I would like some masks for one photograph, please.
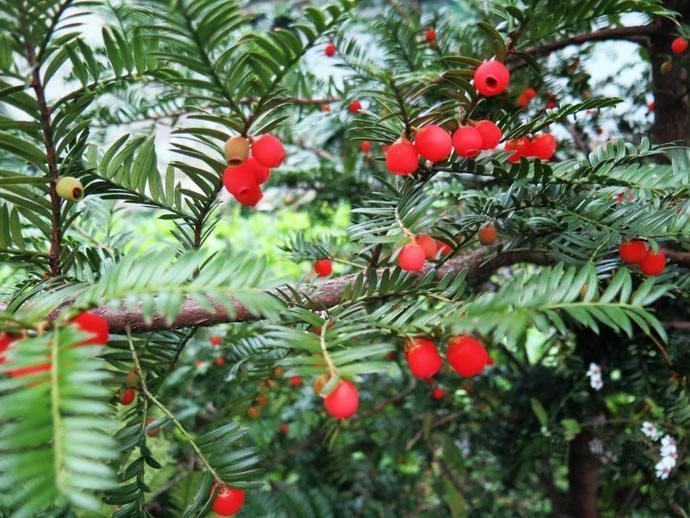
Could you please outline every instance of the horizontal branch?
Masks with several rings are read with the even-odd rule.
[[[107,319],[112,333],[121,334],[128,327],[137,332],[145,331],[177,329],[198,326],[210,326],[230,322],[246,322],[259,319],[240,303],[235,303],[235,315],[228,315],[225,307],[218,303],[213,303],[214,310],[210,311],[188,296],[183,302],[180,312],[171,325],[163,318],[157,315],[149,325],[144,320],[141,308],[134,307],[115,309],[106,306],[93,310]],[[519,263],[549,264],[553,261],[543,252],[519,251],[509,251],[490,257],[487,250],[479,250],[469,254],[448,260],[436,269],[436,277],[440,279],[447,274],[457,275],[467,269],[468,280],[476,281],[487,277],[498,268]],[[340,302],[345,288],[355,282],[357,274],[350,274],[320,281],[294,287],[298,292],[311,300],[315,309],[324,309],[334,307]],[[414,275],[421,277],[437,267],[430,264]]]
[[[649,24],[645,25],[607,28],[575,35],[541,45],[527,48],[522,51],[536,57],[545,56],[551,53],[562,49],[571,45],[579,45],[590,42],[613,40],[624,40],[638,43],[642,43],[645,37],[657,33],[658,27],[654,24]]]

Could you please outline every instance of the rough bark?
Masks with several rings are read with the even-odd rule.
[[[589,443],[593,438],[592,432],[582,430],[570,443],[568,480],[569,478],[569,490],[568,495],[570,516],[577,518],[596,518],[600,516],[597,503],[600,481],[600,460],[590,452]]]
[[[662,72],[662,65],[673,55],[670,50],[671,43],[678,33],[678,29],[675,23],[664,18],[658,18],[654,23],[659,29],[650,36],[649,50],[652,68],[652,84],[655,101],[655,121],[652,131],[652,139],[654,143],[660,144],[672,142],[679,142],[685,145],[690,145],[690,107],[688,93],[688,89],[690,85],[686,66],[681,63],[681,59],[688,59],[687,55],[672,58],[673,67],[671,71]],[[669,0],[664,3],[665,7],[676,11],[681,14],[677,21],[684,24],[690,23],[690,2],[686,0]]]

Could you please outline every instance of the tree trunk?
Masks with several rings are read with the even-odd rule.
[[[654,143],[660,144],[672,142],[680,142],[686,145],[690,145],[690,106],[688,100],[688,89],[690,83],[688,79],[687,68],[681,63],[681,59],[688,59],[687,54],[680,57],[676,56],[672,59],[673,69],[662,74],[662,65],[672,54],[670,49],[671,43],[678,33],[677,26],[669,20],[658,18],[655,22],[661,29],[651,36],[649,49],[652,68],[652,82],[655,100],[655,121],[652,131],[652,139]],[[690,1],[684,0],[667,0],[663,5],[680,13],[678,21],[684,24],[690,23]]]
[[[590,452],[589,442],[594,438],[590,431],[582,431],[570,442],[568,478],[569,482],[568,500],[569,504],[569,515],[575,518],[596,518],[600,516],[597,503],[600,481],[599,471],[600,463],[597,457]]]

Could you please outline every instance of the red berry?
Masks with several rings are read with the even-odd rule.
[[[360,145],[360,150],[365,153],[370,151],[371,149],[371,145],[369,141],[362,141]]]
[[[446,159],[452,150],[452,139],[448,132],[439,126],[435,125],[428,125],[417,131],[415,135],[414,146],[417,152],[424,158],[432,162],[438,162]]]
[[[225,365],[225,359],[222,357],[218,357],[214,360],[216,365],[221,366]]]
[[[286,434],[288,431],[288,425],[284,423],[282,425],[281,423],[280,431],[281,433]]]
[[[264,395],[259,395],[255,398],[257,403],[257,404],[261,406],[265,406],[268,402],[268,397]]]
[[[9,349],[9,348],[13,342],[21,338],[20,336],[15,335],[11,335],[3,333],[0,333],[0,365],[6,362],[6,358],[4,356],[4,352]]]
[[[530,149],[530,144],[529,140],[525,137],[521,137],[517,139],[513,139],[506,141],[504,148],[505,152],[515,151],[508,159],[509,162],[514,163],[519,162],[521,157],[529,155]]]
[[[664,253],[660,251],[657,252],[649,251],[639,265],[642,272],[647,275],[652,276],[660,275],[664,271],[666,263],[666,257]]]
[[[247,411],[247,415],[252,418],[257,418],[259,417],[261,413],[261,409],[259,407],[255,406],[250,406]]]
[[[493,357],[492,356],[488,356],[487,363],[487,365],[491,365],[490,366],[494,365],[495,362]]]
[[[321,110],[322,108],[322,112],[330,112],[330,106],[327,104],[323,104]]]
[[[254,175],[256,181],[259,186],[264,183],[270,178],[270,168],[262,165],[252,156],[250,156],[245,161],[243,165],[251,171]]]
[[[408,364],[413,375],[418,378],[430,378],[439,372],[442,366],[442,360],[434,343],[429,340],[418,338],[412,340],[406,341],[405,348],[405,354]]]
[[[125,389],[120,389],[118,396],[118,401],[123,405],[127,405],[131,404],[134,400],[136,396],[136,391],[130,387]]]
[[[487,120],[481,120],[474,126],[479,132],[482,138],[482,145],[481,149],[484,150],[492,149],[496,147],[502,138],[502,131],[494,122]]]
[[[396,357],[395,353],[391,352],[390,351],[387,355],[387,359],[391,361],[393,361],[397,358]]]
[[[196,360],[198,361],[195,361],[195,367],[199,369],[199,368],[203,368],[205,366],[205,362],[204,362],[200,360]]]
[[[688,40],[681,37],[677,37],[672,43],[671,47],[673,54],[682,54],[687,50],[688,46]]]
[[[619,254],[623,262],[627,264],[640,264],[648,252],[648,247],[646,242],[642,240],[636,239],[634,240],[628,241],[621,243],[619,250]]]
[[[236,200],[242,205],[254,207],[263,198],[263,194],[260,188],[257,185],[256,189],[255,189],[247,193],[235,196]]]
[[[478,374],[482,372],[488,360],[488,353],[482,344],[477,340],[467,335],[460,335],[450,339],[446,355],[449,363],[462,377],[470,377]]]
[[[438,252],[439,251],[444,255],[450,254],[453,250],[451,246],[446,243],[442,241],[437,241]]]
[[[412,243],[403,247],[398,255],[397,260],[399,265],[402,270],[413,272],[416,272],[422,269],[425,261],[425,253],[423,248],[417,244]]]
[[[542,160],[549,160],[553,155],[557,147],[556,139],[550,134],[542,134],[544,135],[539,135],[532,140],[529,146],[530,152],[532,155]]]
[[[476,70],[474,74],[474,81],[475,87],[480,94],[487,96],[493,96],[502,93],[508,87],[510,80],[510,72],[504,64],[495,60],[482,63]]]
[[[222,338],[218,336],[212,336],[209,340],[212,345],[216,346],[221,344],[222,342]]]
[[[260,165],[270,168],[278,167],[282,164],[286,157],[286,152],[280,140],[274,136],[269,134],[264,134],[254,139],[252,145],[252,155]]]
[[[314,264],[314,269],[319,277],[325,277],[329,276],[332,272],[332,260],[325,258],[327,259],[323,259],[317,260]]]
[[[356,100],[355,100],[348,105],[348,109],[351,113],[355,114],[358,114],[361,110],[362,109],[362,105],[360,101]]]
[[[290,380],[291,385],[296,387],[301,385],[302,384],[302,380],[300,376],[292,376]]]
[[[530,100],[536,97],[536,91],[532,88],[528,88],[524,90],[525,91],[521,94],[525,97],[529,100]]]
[[[434,259],[437,253],[438,249],[436,242],[434,239],[427,235],[416,235],[415,241],[424,251],[426,259]]]
[[[245,491],[240,489],[232,488],[225,486],[219,486],[212,508],[214,512],[221,516],[230,516],[235,514],[242,508],[245,496]],[[212,496],[218,485],[216,482],[211,489],[211,494]]]
[[[557,107],[557,105],[556,101],[550,100],[548,102],[547,100],[546,107],[548,109],[553,109]]]
[[[436,39],[436,31],[432,28],[428,28],[425,33],[425,38],[426,42],[431,43],[435,43]]]
[[[109,325],[107,320],[103,317],[97,314],[89,312],[85,312],[76,317],[72,322],[80,331],[91,334],[92,338],[79,343],[75,345],[91,345],[89,344],[103,345],[107,344],[109,337]]]
[[[457,154],[461,157],[475,157],[483,147],[483,139],[481,133],[476,128],[468,126],[460,126],[455,132],[452,137],[452,143]]]
[[[359,397],[355,385],[349,381],[341,380],[338,385],[324,400],[324,404],[329,414],[338,419],[345,419],[355,414],[359,404]]]
[[[494,225],[489,223],[479,229],[478,234],[478,239],[482,245],[489,246],[495,243],[496,237],[496,229]]]
[[[147,432],[147,436],[153,437],[157,435],[159,431],[159,427],[155,427],[151,429]],[[147,427],[151,425],[155,420],[156,419],[151,418],[147,418],[147,424],[146,422]]]
[[[443,399],[445,395],[445,391],[442,389],[438,387],[437,387],[433,389],[432,393],[432,397],[437,400]]]
[[[223,176],[223,183],[226,189],[234,196],[245,196],[259,188],[254,170],[247,165],[249,158],[243,163],[236,166],[229,166],[225,168]]]
[[[336,51],[336,46],[332,43],[328,43],[330,44],[327,44],[324,50],[325,55],[328,57],[332,57],[335,55]]]
[[[401,138],[389,147],[386,153],[386,165],[390,172],[399,175],[405,175],[413,173],[417,170],[418,166],[419,158],[417,151],[413,145],[407,139]]]
[[[648,103],[648,110],[651,112],[655,110],[655,103],[656,102],[652,101]]]
[[[518,102],[517,102],[519,107],[524,108],[528,105],[530,99],[529,99],[523,94],[518,98]]]

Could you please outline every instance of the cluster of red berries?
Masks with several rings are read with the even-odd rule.
[[[642,272],[647,275],[652,276],[660,275],[665,270],[666,260],[665,254],[661,251],[654,252],[649,247],[646,241],[639,239],[622,242],[619,248],[619,254],[622,261],[627,264],[638,264]]]
[[[397,258],[398,264],[402,270],[413,272],[421,270],[424,265],[425,260],[430,260],[435,258],[439,252],[445,255],[452,252],[452,248],[447,244],[441,241],[434,240],[431,236],[425,235],[417,235],[412,242],[404,246],[398,254]]]
[[[463,377],[470,377],[480,374],[489,362],[489,355],[482,343],[466,334],[449,338],[446,358],[455,371]],[[406,339],[404,348],[406,360],[413,375],[418,378],[431,378],[441,370],[442,364],[442,359],[433,341],[425,338]]]
[[[412,174],[417,170],[420,156],[431,162],[438,162],[447,159],[453,149],[459,157],[468,158],[476,157],[481,150],[487,150],[495,148],[502,138],[502,133],[499,127],[491,121],[484,120],[480,121],[470,121],[469,125],[460,127],[451,135],[444,129],[437,125],[424,126],[416,131],[413,144],[403,136],[386,149],[386,164],[389,171],[397,175],[405,175]]]
[[[557,148],[557,143],[555,138],[550,134],[544,134],[536,136],[531,140],[526,137],[522,137],[515,139],[508,140],[505,144],[504,151],[513,153],[507,158],[510,163],[518,163],[522,157],[528,158],[532,157],[542,160],[547,160],[551,159]]]
[[[212,506],[213,511],[220,516],[231,516],[237,513],[242,508],[245,497],[245,491],[237,488],[233,488],[215,483],[211,489],[211,495],[212,497],[217,488],[216,496]]]
[[[228,165],[224,171],[223,178],[223,183],[226,189],[242,204],[248,206],[254,206],[262,199],[263,194],[260,186],[270,178],[270,169],[278,167],[283,163],[286,157],[286,152],[280,140],[276,136],[265,134],[251,139],[251,150],[247,138],[240,136],[229,137],[225,145],[225,152]]]
[[[518,99],[518,105],[522,108],[526,108],[530,101],[536,97],[537,93],[533,88],[526,88],[523,92]]]
[[[92,335],[91,338],[75,344],[74,346],[99,345],[106,345],[109,339],[109,328],[108,321],[101,316],[94,313],[85,312],[75,318],[70,322],[80,331]],[[51,362],[37,365],[15,369],[6,372],[11,377],[19,377],[36,374],[49,371],[51,367]],[[5,351],[9,349],[15,341],[22,339],[22,335],[11,335],[2,333],[0,336],[0,364],[4,364],[7,360],[4,356]]]

